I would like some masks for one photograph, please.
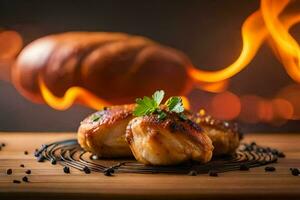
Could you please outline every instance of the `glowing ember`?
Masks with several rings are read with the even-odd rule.
[[[228,120],[230,120],[236,118],[239,114],[241,110],[241,104],[239,99],[236,95],[232,93],[227,91],[216,95],[213,99],[212,102],[212,115],[219,119]]]
[[[300,85],[294,84],[293,84],[286,87],[279,91],[278,95],[276,96],[279,98],[287,100],[292,106],[293,108],[293,116],[289,119],[300,119]]]
[[[260,119],[258,115],[260,106],[260,104],[263,100],[263,99],[257,96],[253,95],[246,95],[241,97],[241,105],[242,107],[241,112],[239,118],[244,122],[252,123],[256,123],[260,121]]]
[[[283,124],[287,119],[291,119],[293,115],[293,107],[290,102],[284,99],[275,99],[271,101],[272,107],[272,109],[274,113],[272,121],[279,125]]]

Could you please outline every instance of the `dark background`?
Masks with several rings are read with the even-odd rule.
[[[242,45],[240,28],[243,22],[250,14],[259,8],[259,1],[222,0],[199,0],[177,1],[167,0],[163,1],[153,0],[149,1],[133,0],[105,0],[93,1],[89,0],[81,1],[38,1],[28,0],[24,1],[8,0],[0,0],[0,27],[17,30],[24,38],[26,43],[46,34],[70,31],[102,31],[123,32],[146,36],[164,44],[180,49],[188,55],[196,66],[206,69],[215,69],[222,68],[232,63],[239,55]],[[85,116],[94,111],[77,105],[66,111],[57,111],[45,105],[34,104],[23,98],[9,82],[0,81],[0,131],[75,131],[79,123]],[[270,49],[265,44],[249,66],[231,80],[230,90],[240,95],[247,94],[256,94],[266,98],[271,97],[282,87],[293,82],[286,74],[281,64],[276,59]],[[242,129],[247,132],[252,131],[284,132],[282,131],[295,132],[300,130],[299,121],[291,121],[280,127],[276,127],[266,124],[242,124]],[[197,91],[191,95],[205,95],[205,93]],[[296,27],[293,32],[299,32]]]

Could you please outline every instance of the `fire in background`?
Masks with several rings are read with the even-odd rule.
[[[248,123],[266,122],[280,124],[291,119],[299,119],[300,115],[299,92],[300,71],[299,68],[299,46],[297,42],[289,32],[290,28],[297,24],[300,20],[299,6],[294,6],[295,2],[286,0],[282,1],[262,0],[259,9],[250,15],[243,24],[241,31],[243,45],[239,57],[230,65],[216,71],[209,71],[201,70],[201,66],[197,67],[193,66],[190,61],[186,61],[181,55],[176,57],[183,60],[180,64],[186,74],[186,76],[180,78],[182,88],[178,87],[178,91],[173,91],[169,94],[181,95],[189,98],[190,102],[185,98],[186,106],[193,105],[198,105],[194,109],[200,110],[203,107],[211,114],[216,117],[229,120],[238,118]],[[50,47],[46,45],[41,45],[28,50],[25,49],[21,51],[22,43],[21,37],[17,32],[9,31],[2,31],[0,35],[1,45],[0,54],[2,69],[12,69],[17,68],[17,70],[12,70],[12,79],[18,90],[25,96],[32,101],[43,102],[56,109],[64,110],[70,107],[74,103],[79,103],[92,108],[97,109],[110,104],[115,103],[109,96],[105,98],[100,92],[93,92],[88,88],[76,85],[68,85],[63,93],[59,95],[55,94],[56,88],[49,88],[41,71],[34,71],[37,75],[38,82],[32,87],[36,87],[38,92],[38,98],[29,91],[26,90],[27,85],[22,85],[19,80],[23,78],[22,69],[28,67],[21,62],[27,59],[31,62],[39,62],[44,52],[49,52]],[[230,78],[235,76],[251,62],[260,48],[264,44],[268,44],[276,57],[282,64],[286,72],[295,83],[282,88],[273,98],[265,98],[252,94],[239,96],[230,91]],[[189,95],[191,91],[198,89],[212,92],[205,104],[195,97],[194,99]],[[140,91],[147,91],[145,95],[158,88],[141,84]],[[137,96],[134,94],[127,98],[121,99],[119,103],[129,103]],[[63,54],[69,51],[67,44],[65,49],[62,44],[59,54]],[[15,59],[22,64],[16,65]],[[72,62],[71,56],[66,62]],[[99,85],[100,88],[106,85]],[[168,74],[163,74],[163,76],[168,76]],[[164,89],[168,91],[168,88],[161,88]]]

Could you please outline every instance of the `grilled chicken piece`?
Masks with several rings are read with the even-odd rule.
[[[167,113],[167,117],[162,120],[158,120],[158,115],[154,114],[147,116],[139,117],[132,119],[127,127],[126,134],[126,139],[136,159],[141,162],[148,165],[172,165],[181,163],[190,160],[198,161],[204,163],[211,160],[213,148],[212,143],[208,136],[202,132],[200,127],[190,119],[184,120],[176,113]]]
[[[197,114],[192,117],[193,122],[194,121],[200,125],[204,132],[204,133],[208,135],[212,141],[214,148],[213,155],[229,155],[235,153],[236,150],[239,146],[241,138],[242,140],[242,136],[239,131],[236,123],[232,123],[225,121],[218,120],[208,115],[202,114]]]
[[[131,151],[125,139],[125,135],[126,127],[131,119],[133,119],[132,112],[134,108],[134,104],[130,105],[115,106],[108,108],[106,108],[91,115],[81,122],[78,132],[78,141],[82,148],[100,157],[112,158],[113,157],[127,157],[132,156]]]

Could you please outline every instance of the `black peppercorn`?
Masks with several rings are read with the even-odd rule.
[[[7,175],[11,175],[12,173],[12,169],[7,169],[6,173]]]
[[[279,152],[278,155],[278,157],[282,158],[286,157],[284,153],[283,152]]]
[[[25,176],[21,179],[25,182],[29,182],[27,176]]]
[[[18,180],[13,180],[13,183],[20,184],[22,182]]]
[[[90,170],[86,165],[83,169],[83,170],[86,174],[90,174],[92,172]]]
[[[108,171],[109,169],[110,173],[114,173],[115,172],[114,168],[109,168]]]
[[[70,173],[70,168],[66,166],[63,168],[64,173]]]
[[[31,174],[31,170],[29,169],[24,172],[27,174]]]
[[[28,151],[24,151],[24,154],[27,155],[28,155]]]
[[[55,159],[52,158],[51,160],[51,164],[54,165],[57,163]]]
[[[291,172],[292,175],[297,176],[300,174],[300,172],[298,168],[290,168]]]
[[[107,171],[104,171],[104,175],[107,176],[112,176],[112,175],[109,171],[105,170]]]
[[[265,166],[265,171],[268,172],[272,172],[276,170],[276,168],[272,166],[267,166],[266,168]]]
[[[6,146],[5,143],[2,143],[2,147],[5,147]]]

